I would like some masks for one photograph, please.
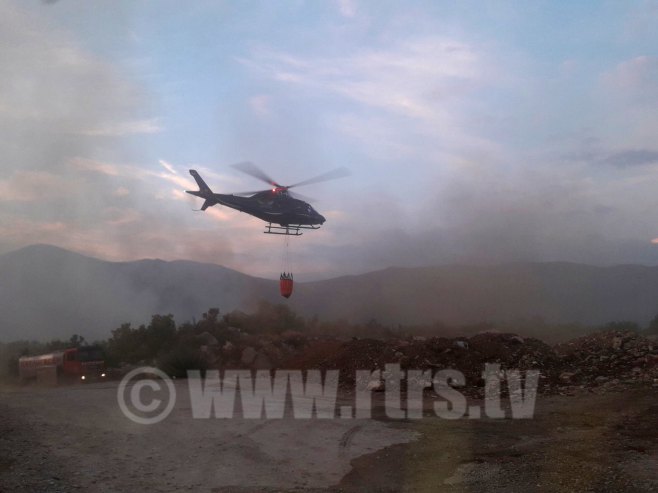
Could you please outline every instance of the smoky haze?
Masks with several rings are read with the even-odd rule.
[[[658,59],[651,55],[653,33],[628,27],[649,15],[634,7],[597,14],[599,30],[579,31],[585,13],[569,13],[576,20],[562,24],[568,42],[548,58],[525,28],[551,31],[556,20],[522,9],[517,15],[489,12],[521,40],[490,30],[482,17],[463,19],[453,13],[414,10],[393,23],[366,4],[347,11],[336,6],[290,5],[268,17],[255,7],[200,5],[183,11],[167,1],[160,6],[122,1],[90,8],[80,1],[28,2],[0,0],[0,177],[0,252],[35,243],[48,243],[108,260],[187,259],[219,264],[257,276],[275,277],[282,268],[283,241],[261,235],[262,222],[217,206],[204,213],[191,211],[200,205],[183,192],[195,187],[186,170],[197,168],[214,191],[228,193],[261,188],[260,182],[237,173],[229,164],[251,159],[281,183],[295,183],[342,165],[351,169],[352,177],[302,188],[299,192],[316,198],[313,206],[328,219],[324,227],[291,242],[292,266],[301,280],[319,279],[395,266],[532,261],[572,261],[593,264],[657,263],[658,154],[655,144],[658,76]],[[615,51],[613,32],[625,37],[624,49]],[[605,54],[593,61],[583,54],[595,48]]]
[[[534,336],[555,340],[572,330],[571,334],[615,321],[633,322],[646,326],[655,315],[658,286],[658,267],[635,266],[597,267],[579,264],[557,262],[553,263],[518,263],[493,266],[456,265],[436,267],[390,268],[365,274],[296,284],[295,292],[287,304],[296,314],[329,323],[384,324],[389,327],[423,327],[435,330],[469,330],[485,323],[511,330],[531,330]],[[133,262],[106,262],[45,245],[36,245],[0,255],[0,274],[4,282],[0,287],[0,341],[67,339],[73,334],[79,334],[89,341],[106,339],[112,330],[128,322],[134,327],[148,323],[154,314],[172,314],[179,324],[199,318],[212,306],[224,314],[237,310],[255,312],[263,302],[279,304],[277,281],[253,277],[216,265],[185,261],[144,260]]]

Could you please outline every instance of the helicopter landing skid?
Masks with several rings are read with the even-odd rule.
[[[300,225],[285,225],[287,226],[280,225],[276,226],[271,223],[268,223],[264,232],[266,234],[286,235],[293,236],[301,236],[303,233],[299,230],[304,229],[311,230],[315,230],[320,228],[320,226]]]

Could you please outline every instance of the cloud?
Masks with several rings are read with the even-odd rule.
[[[655,116],[658,109],[658,57],[642,55],[630,58],[614,65],[600,75],[598,87],[592,92],[594,106],[588,109],[599,121],[593,125],[599,132],[601,138],[612,143],[609,147],[625,148],[642,150],[655,148],[655,136],[658,131],[658,121]]]
[[[281,82],[300,85],[338,95],[363,105],[412,118],[441,120],[444,116],[446,102],[467,92],[469,87],[477,85],[489,70],[483,56],[473,47],[461,42],[439,38],[425,38],[403,42],[388,49],[372,50],[363,50],[352,55],[333,58],[303,58],[285,53],[265,49],[257,50],[250,59],[241,61]]]
[[[622,167],[637,166],[658,164],[658,151],[643,149],[632,149],[613,152],[600,161],[605,164]]]
[[[356,272],[394,265],[423,265],[456,261],[564,260],[597,261],[652,259],[650,238],[655,237],[656,186],[656,58],[630,44],[626,61],[596,56],[599,71],[576,50],[548,59],[530,46],[509,45],[510,38],[445,18],[437,19],[418,6],[387,23],[355,1],[335,1],[330,19],[315,19],[312,28],[324,42],[285,49],[289,42],[256,25],[259,37],[235,38],[228,51],[208,52],[212,59],[227,60],[239,53],[241,65],[222,65],[218,72],[194,72],[193,85],[201,91],[216,73],[230,81],[220,93],[213,87],[206,114],[194,115],[196,127],[181,123],[176,112],[205,100],[206,93],[176,92],[185,85],[165,70],[156,77],[120,56],[145,56],[112,45],[113,62],[101,56],[104,37],[94,34],[93,51],[83,48],[88,31],[67,32],[70,23],[55,24],[59,9],[25,8],[19,2],[0,2],[0,97],[0,232],[0,249],[40,240],[114,260],[148,257],[185,258],[223,263],[258,275],[278,271],[284,242],[262,234],[262,221],[220,206],[198,213],[199,200],[183,192],[197,187],[186,169],[198,169],[213,190],[228,193],[258,186],[234,172],[216,173],[217,165],[202,158],[222,148],[218,159],[253,159],[263,163],[277,178],[290,183],[338,165],[349,165],[353,178],[308,190],[321,199],[313,205],[329,219],[325,226],[290,242],[298,270],[318,276]],[[184,44],[154,55],[164,69],[191,49]],[[162,105],[170,114],[153,114],[157,104],[152,90],[175,96],[175,104]],[[211,150],[193,154],[176,139],[198,143]],[[123,27],[107,26],[105,34],[129,36]],[[279,45],[254,47],[252,39],[266,39]],[[148,21],[160,28],[165,17],[156,16]],[[181,18],[181,29],[190,29],[189,18]],[[279,32],[300,25],[276,25]]]
[[[181,186],[191,182],[168,170],[167,173],[157,171],[157,168],[152,168],[135,164],[115,163],[105,162],[86,158],[76,157],[69,160],[68,164],[68,168],[75,171],[81,171],[86,172],[91,175],[98,175],[105,178],[113,186],[115,191],[112,195],[125,197],[131,194],[123,183],[124,181],[131,182],[134,187],[141,188],[147,187],[152,191],[155,187],[153,183],[153,178],[159,178],[164,181],[173,182]],[[94,186],[100,187],[101,185],[104,187],[108,184],[99,180],[98,176],[91,176],[90,179]],[[160,165],[166,168],[160,160]]]
[[[120,186],[114,190],[113,194],[118,197],[124,197],[130,195],[130,190],[125,187]]]
[[[0,10],[0,66],[7,68],[0,79],[0,119],[36,129],[38,125],[45,125],[57,134],[64,132],[86,132],[93,135],[122,135],[135,132],[153,131],[157,129],[156,120],[135,118],[136,109],[146,96],[137,87],[124,77],[109,63],[80,48],[74,39],[63,30],[55,28],[44,18],[33,12],[29,14],[10,2],[1,2]]]
[[[153,134],[163,131],[163,127],[158,123],[158,119],[147,119],[143,120],[121,122],[110,124],[105,124],[104,126],[87,130],[78,131],[81,135],[107,137],[117,137],[140,134]]]
[[[345,17],[351,18],[355,16],[357,11],[356,4],[355,0],[336,0],[340,14]]]
[[[655,157],[650,147],[632,146],[633,142],[614,141],[618,150],[592,146],[580,148],[581,156],[566,161],[557,156],[565,141],[546,142],[528,119],[543,107],[551,108],[560,122],[570,118],[571,111],[554,103],[561,96],[548,86],[546,80],[532,73],[520,76],[518,70],[532,70],[533,64],[519,65],[480,45],[452,39],[432,37],[402,39],[390,46],[334,57],[304,57],[274,50],[256,50],[244,63],[257,75],[281,84],[298,97],[323,102],[328,129],[361,143],[370,164],[361,170],[372,181],[373,189],[352,190],[352,197],[337,194],[333,199],[347,214],[325,226],[327,237],[313,236],[301,255],[326,258],[326,265],[307,257],[303,268],[321,270],[341,265],[345,273],[397,265],[423,265],[451,262],[500,262],[526,260],[568,260],[590,262],[622,261],[626,251],[642,259],[658,258],[642,247],[652,220],[642,211],[657,201],[647,191],[656,181],[640,173],[635,177],[596,172],[604,162],[622,171],[623,166],[650,164]],[[546,100],[527,99],[528,108],[517,108],[517,93],[542,95]],[[504,117],[519,123],[496,141]],[[636,194],[637,204],[629,205],[627,197]],[[552,133],[560,124],[546,122]],[[504,74],[513,67],[518,73]],[[337,109],[327,112],[327,105]]]
[[[135,222],[139,220],[141,216],[139,212],[133,209],[127,209],[115,207],[106,208],[103,212],[103,216],[105,216],[105,220],[107,225],[113,226],[117,226]]]
[[[561,157],[569,162],[578,162],[593,166],[612,166],[620,168],[628,168],[646,166],[658,164],[658,151],[650,149],[642,148],[611,149],[603,147],[600,143],[594,144],[581,144],[578,149],[562,154]]]
[[[271,115],[271,110],[270,106],[271,102],[271,98],[265,94],[260,94],[250,98],[248,102],[249,106],[256,115],[260,117],[266,117]]]
[[[657,103],[656,98],[658,98],[658,58],[650,56],[638,56],[631,59],[623,61],[611,70],[603,74],[602,78],[604,83],[610,91],[616,92],[618,96],[626,99],[631,102],[638,103],[649,103],[654,107]]]
[[[179,173],[175,170],[174,166],[167,162],[163,160],[159,160],[158,163],[170,173],[176,175]]]
[[[239,60],[253,75],[268,85],[277,84],[272,96],[280,106],[301,105],[320,108],[313,121],[321,123],[318,132],[327,132],[334,148],[356,148],[362,155],[351,156],[356,159],[365,156],[372,167],[376,159],[378,169],[366,171],[381,186],[387,172],[397,177],[401,166],[408,171],[396,190],[406,187],[424,190],[428,182],[427,174],[433,175],[465,161],[498,154],[501,146],[482,131],[482,122],[491,115],[501,118],[501,110],[474,103],[487,90],[509,90],[505,64],[497,54],[480,45],[453,38],[434,36],[416,38],[413,34],[376,47],[362,48],[337,56],[307,56],[261,47],[253,50],[250,56]],[[299,130],[308,134],[309,128]]]
[[[23,202],[28,201],[42,201],[58,197],[62,197],[71,193],[73,189],[73,184],[62,177],[45,171],[16,171],[8,178],[0,180],[0,202],[15,201]]]
[[[35,243],[40,243],[49,242],[52,238],[66,236],[71,227],[63,221],[43,221],[17,217],[5,218],[0,217],[0,235],[5,246],[10,248]]]
[[[0,133],[0,199],[5,205],[0,213],[0,221],[5,231],[13,230],[0,238],[1,250],[48,239],[74,247],[85,242],[84,234],[105,223],[101,212],[109,207],[132,206],[142,197],[125,193],[134,187],[127,182],[146,174],[137,166],[126,166],[108,162],[107,155],[119,161],[131,154],[123,138],[157,130],[159,120],[151,116],[152,99],[121,67],[83,48],[74,35],[54,23],[49,9],[31,8],[18,3],[0,0]],[[100,139],[101,135],[112,139]]]
[[[122,172],[122,167],[119,165],[101,162],[85,158],[76,157],[69,160],[69,164],[76,169],[95,172],[110,176],[119,176]]]

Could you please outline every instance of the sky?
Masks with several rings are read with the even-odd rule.
[[[275,277],[284,268],[303,280],[354,274],[393,266],[540,261],[568,261],[602,265],[622,263],[658,264],[658,1],[507,2],[373,1],[352,0],[292,1],[0,0],[0,254],[32,243],[47,243],[115,262],[145,258],[185,259],[216,263],[256,276]],[[261,183],[230,166],[241,161],[254,162],[283,184],[294,183],[344,165],[352,175],[301,189],[327,221],[321,229],[290,239],[262,234],[264,222],[219,206],[198,213],[199,202],[183,190],[196,188],[187,170],[197,169],[216,193],[261,189]]]

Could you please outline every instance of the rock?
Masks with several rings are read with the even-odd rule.
[[[622,348],[623,342],[623,338],[619,336],[615,336],[612,341],[612,347],[614,350],[618,350]]]
[[[251,365],[254,361],[257,355],[257,351],[252,347],[247,347],[242,351],[241,359],[241,363],[244,365]]]
[[[368,391],[383,391],[384,389],[384,381],[375,379],[368,382],[367,387],[366,387]]]
[[[201,345],[208,346],[215,346],[219,345],[219,342],[215,336],[210,333],[206,331],[197,336],[197,340],[199,341]]]
[[[469,345],[467,341],[460,340],[456,340],[454,341],[453,342],[453,346],[457,348],[464,349],[468,349]]]
[[[561,381],[567,383],[571,382],[573,377],[577,374],[574,372],[564,372],[559,375],[560,382]]]

